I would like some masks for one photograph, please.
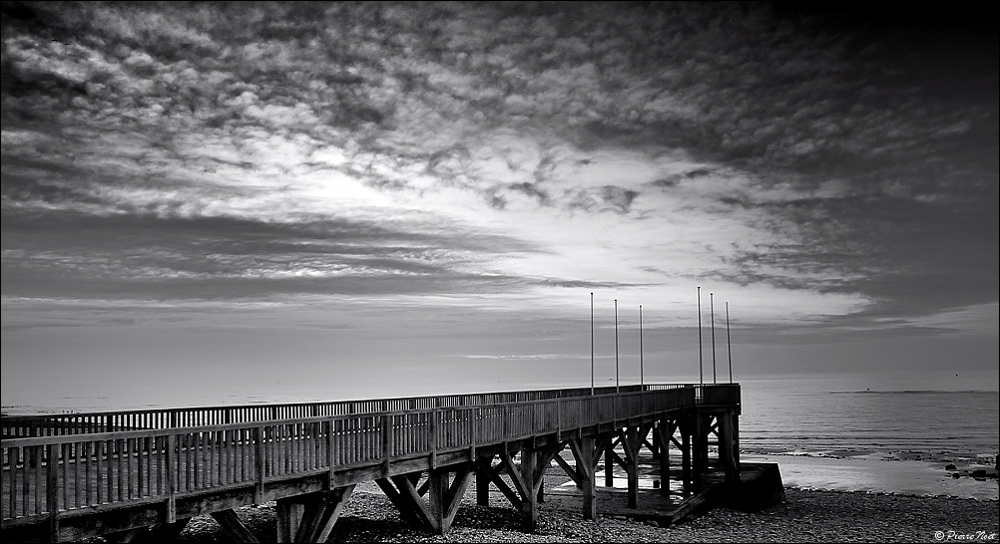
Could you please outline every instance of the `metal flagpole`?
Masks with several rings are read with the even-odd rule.
[[[733,380],[732,365],[732,359],[731,338],[730,325],[729,308],[729,304],[727,300],[726,305],[726,314],[727,336],[728,355],[729,365],[729,381],[731,385]]]
[[[702,326],[700,285],[697,287],[698,295],[698,329],[699,351],[699,382],[702,386],[704,383],[703,358],[703,339]]]
[[[716,372],[716,346],[715,339],[714,316],[714,293],[710,293],[710,304],[711,326],[712,350],[713,378],[713,384],[717,383]]]
[[[642,305],[639,305],[639,325],[640,353],[640,383],[641,387],[644,387],[644,373],[643,338],[643,330],[642,309]]]
[[[616,353],[616,393],[618,393],[620,388],[619,367],[619,345],[618,322],[618,303],[617,299],[614,300],[615,306],[615,341]]]
[[[593,396],[595,392],[594,348],[594,293],[590,292],[591,302],[591,395]]]

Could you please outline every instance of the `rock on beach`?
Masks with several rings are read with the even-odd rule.
[[[996,542],[1000,521],[998,502],[944,497],[923,497],[845,492],[803,490],[787,488],[785,502],[755,513],[717,508],[690,522],[669,527],[629,520],[600,516],[594,521],[585,521],[579,513],[560,511],[548,503],[539,504],[539,528],[533,535],[518,531],[519,515],[501,496],[493,496],[489,507],[476,506],[473,492],[467,494],[450,531],[444,535],[435,535],[403,522],[389,500],[376,491],[359,490],[352,495],[330,537],[330,542],[643,542],[936,542],[935,533],[942,530],[944,536],[987,536],[977,541]],[[275,540],[275,508],[273,504],[244,508],[237,512],[262,543]],[[211,517],[199,516],[180,535],[180,542],[193,543],[229,541]]]

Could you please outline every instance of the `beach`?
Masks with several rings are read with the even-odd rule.
[[[579,510],[565,510],[565,503],[553,498],[568,480],[557,466],[546,470],[544,489],[548,500],[539,503],[538,530],[530,534],[520,531],[520,513],[491,485],[489,506],[476,505],[475,478],[471,480],[450,530],[445,535],[434,535],[424,528],[402,521],[398,511],[372,481],[357,485],[327,541],[332,542],[508,542],[520,543],[569,542],[595,543],[602,542],[938,542],[949,541],[997,542],[1000,520],[998,501],[944,496],[920,496],[903,494],[803,489],[785,484],[785,500],[756,512],[744,512],[719,506],[683,523],[661,527],[657,522],[634,520],[620,510],[614,515],[605,514],[610,506],[598,499],[598,519],[586,521]],[[276,510],[274,502],[256,507],[245,507],[237,511],[247,526],[263,543],[276,540]],[[217,523],[208,515],[194,518],[180,535],[179,542],[190,544],[230,541]],[[984,483],[996,487],[996,480]]]
[[[785,502],[752,514],[718,507],[691,521],[668,527],[599,515],[597,520],[587,521],[578,513],[556,510],[551,503],[539,504],[539,525],[536,533],[528,534],[518,531],[519,514],[499,496],[491,497],[490,507],[476,506],[473,492],[467,493],[450,531],[444,535],[435,535],[401,521],[397,511],[381,493],[360,486],[348,502],[330,537],[329,542],[744,542],[916,542],[961,541],[996,542],[1000,515],[997,501],[935,497],[923,497],[855,492],[817,491],[786,488]],[[272,504],[239,509],[240,516],[261,541],[273,541],[275,537],[275,508]],[[228,539],[211,517],[202,516],[193,520],[181,535],[179,541],[187,543],[224,542]],[[943,539],[934,538],[939,530]]]

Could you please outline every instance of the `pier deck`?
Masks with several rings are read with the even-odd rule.
[[[210,513],[237,541],[254,542],[233,508],[277,500],[280,541],[324,541],[356,484],[375,480],[405,518],[440,533],[448,530],[471,476],[476,478],[478,500],[488,500],[489,485],[501,491],[522,514],[524,530],[532,531],[537,523],[537,500],[545,467],[556,461],[580,491],[583,516],[596,517],[595,472],[602,460],[607,470],[617,463],[628,475],[628,505],[636,508],[639,449],[648,448],[663,467],[669,467],[671,455],[680,455],[681,494],[697,491],[703,472],[723,469],[727,479],[739,477],[738,440],[740,385],[657,384],[592,390],[587,388],[333,402],[4,417],[2,421],[2,527],[4,540],[69,541],[94,536],[126,541],[150,529],[162,537],[178,533],[190,517]],[[560,456],[568,448],[572,464]],[[667,481],[661,492],[671,492]]]

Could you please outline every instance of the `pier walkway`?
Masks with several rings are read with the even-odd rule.
[[[555,461],[575,483],[582,496],[582,515],[590,520],[597,516],[596,471],[603,461],[608,488],[615,464],[628,474],[628,505],[635,508],[638,495],[638,460],[640,448],[648,448],[660,465],[661,479],[679,478],[683,496],[696,492],[706,471],[723,471],[727,480],[739,480],[740,385],[649,384],[641,386],[524,391],[315,403],[257,405],[2,417],[2,530],[4,541],[70,541],[99,535],[113,541],[174,537],[194,515],[211,514],[236,542],[256,542],[233,509],[277,500],[278,540],[285,542],[324,542],[357,483],[375,481],[406,519],[437,533],[448,531],[471,477],[476,477],[477,502],[488,505],[490,485],[502,492],[521,513],[523,530],[532,531],[537,525],[537,504],[545,468]],[[661,493],[673,493],[668,481],[661,482]]]

